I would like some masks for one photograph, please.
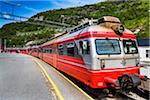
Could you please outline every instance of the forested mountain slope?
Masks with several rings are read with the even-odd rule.
[[[87,18],[91,19],[91,18],[95,19],[99,18],[103,16],[115,16],[119,18],[122,21],[126,28],[131,29],[129,30],[135,31],[136,29],[140,29],[140,31],[137,35],[138,38],[142,38],[149,37],[149,11],[150,13],[149,6],[149,1],[147,0],[136,0],[133,2],[101,2],[96,4],[83,6],[82,7],[78,7],[63,9],[50,10],[45,12],[38,13],[38,14],[31,17],[32,18],[36,18],[40,16],[44,16],[44,20],[47,20],[59,22],[65,21],[64,22],[73,26],[76,25],[78,25],[83,19]],[[10,45],[17,44],[15,45],[20,45],[24,44],[29,41],[32,40],[45,38],[49,38],[53,36],[53,34],[57,31],[50,29],[52,28],[44,26],[36,25],[31,25],[24,22],[19,22],[15,23],[12,23],[4,25],[0,30],[0,37],[10,38],[8,39],[14,42],[12,42],[7,43]],[[23,35],[18,35],[18,34],[22,34]],[[62,20],[62,16],[63,14],[63,18]]]

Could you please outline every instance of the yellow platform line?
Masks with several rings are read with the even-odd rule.
[[[35,63],[39,66],[40,70],[44,73],[47,78],[52,85],[56,92],[60,100],[64,100],[64,98],[60,92],[60,91],[56,85],[48,74],[46,70],[47,69],[43,69],[45,68],[36,60],[35,61],[35,57],[34,59]]]
[[[75,84],[65,76],[54,68],[48,64],[46,65],[48,65],[56,72],[66,80],[70,83],[82,93],[90,99],[88,100],[95,100],[85,92]]]

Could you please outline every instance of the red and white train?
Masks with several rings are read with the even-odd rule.
[[[118,18],[109,16],[104,17],[97,20],[91,20],[78,26],[63,34],[54,38],[47,42],[37,47],[31,48],[29,49],[30,54],[41,59],[50,64],[59,70],[60,70],[73,77],[83,83],[92,88],[108,88],[109,86],[118,88],[124,91],[140,85],[141,79],[144,80],[144,76],[141,76],[139,72],[139,57],[137,45],[136,36],[130,31],[123,26]]]

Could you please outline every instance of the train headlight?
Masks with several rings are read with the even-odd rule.
[[[140,60],[138,59],[136,59],[136,66],[140,66],[140,62],[139,64]]]
[[[115,24],[117,25],[113,25],[111,28],[116,32],[116,34],[121,36],[123,33],[125,29],[123,25],[121,24]]]
[[[102,87],[104,85],[103,82],[98,82],[98,86]]]
[[[117,31],[118,35],[122,35],[123,31],[125,30],[123,25],[120,25],[118,28],[118,33]]]
[[[105,67],[105,60],[102,59],[101,62],[101,69],[104,69]]]

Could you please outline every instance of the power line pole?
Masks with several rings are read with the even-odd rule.
[[[0,37],[0,54],[2,51],[2,39]]]
[[[4,39],[4,51],[5,51],[7,47],[6,44],[6,39]]]

